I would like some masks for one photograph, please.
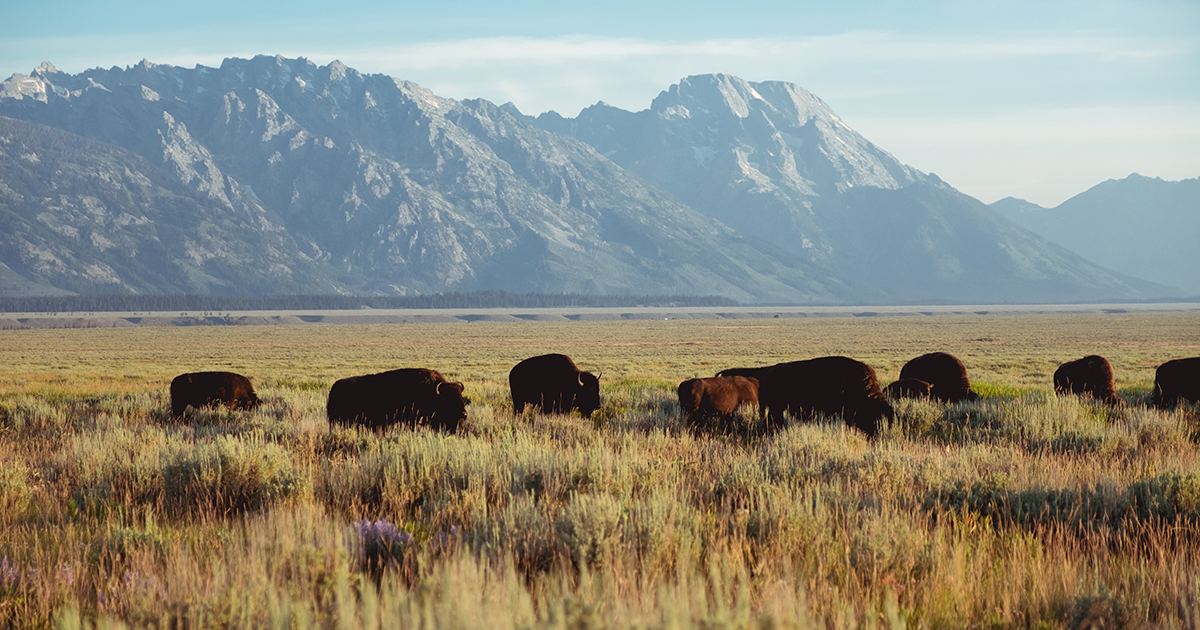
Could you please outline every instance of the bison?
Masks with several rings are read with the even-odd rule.
[[[928,382],[914,378],[907,378],[898,380],[888,385],[883,391],[885,395],[888,399],[893,400],[904,398],[917,399],[926,399],[930,397],[931,393],[931,386]]]
[[[576,409],[587,419],[600,405],[598,377],[589,372],[581,371],[569,356],[561,354],[546,354],[525,359],[512,368],[509,375],[510,389],[515,413],[522,414],[527,404],[540,407],[543,414],[567,413]]]
[[[463,395],[463,383],[447,381],[438,371],[424,368],[403,368],[375,374],[348,377],[336,381],[330,390],[327,405],[327,415],[331,425],[360,426],[379,430],[398,423],[408,427],[426,426],[453,434],[466,417],[466,405]]]
[[[737,376],[720,376],[715,377],[690,379],[681,383],[677,391],[681,413],[684,417],[689,429],[696,431],[712,428],[712,421],[719,419],[721,423],[720,430],[727,430],[737,409],[742,405],[758,405],[759,379]]]
[[[943,402],[956,403],[965,400],[970,401],[977,400],[980,396],[971,390],[966,368],[958,358],[950,354],[942,352],[935,352],[922,355],[911,360],[904,365],[900,374],[900,379],[916,379],[925,381],[931,385],[930,395]]]
[[[1157,367],[1152,402],[1156,408],[1163,409],[1174,407],[1182,399],[1192,402],[1200,402],[1200,357],[1194,357],[1168,361]]]
[[[253,410],[261,404],[249,379],[240,374],[223,371],[209,371],[182,374],[172,380],[170,388],[172,414],[176,417],[182,417],[189,405],[197,409],[222,404],[229,409]]]
[[[829,415],[840,414],[847,426],[858,429],[872,439],[877,435],[879,421],[886,420],[889,426],[896,415],[879,387],[874,369],[862,362],[847,357],[833,356],[779,364],[765,373],[759,387],[760,413],[766,417],[769,429],[782,427],[785,413],[789,413],[799,418],[810,418],[819,413]]]
[[[1116,396],[1113,370],[1109,361],[1102,356],[1090,355],[1079,359],[1064,363],[1055,372],[1053,378],[1055,393],[1061,395],[1072,394],[1091,398],[1115,407],[1125,407],[1125,402]]]

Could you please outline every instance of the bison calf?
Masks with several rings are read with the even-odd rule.
[[[1156,408],[1163,409],[1174,407],[1181,399],[1193,402],[1200,402],[1200,357],[1193,357],[1168,361],[1157,367],[1152,402]]]
[[[397,423],[410,427],[425,426],[451,433],[456,432],[460,423],[466,418],[466,407],[463,395],[463,383],[447,381],[438,371],[424,368],[405,368],[380,373],[344,378],[335,382],[328,395],[327,414],[330,424],[347,426],[356,425],[378,430]]]
[[[767,417],[768,427],[782,427],[785,414],[807,419],[821,413],[828,415],[840,414],[847,426],[860,430],[870,438],[877,436],[879,423],[884,420],[890,425],[896,414],[879,387],[874,369],[862,362],[845,357],[835,356],[778,364],[765,373],[759,387],[761,413]]]
[[[569,356],[561,354],[548,354],[525,359],[512,368],[509,375],[510,389],[514,410],[518,414],[522,414],[526,405],[539,406],[543,414],[566,413],[577,410],[587,419],[600,406],[598,377],[589,372],[581,371]]]
[[[229,409],[253,410],[262,403],[255,393],[249,379],[240,374],[222,371],[209,371],[182,374],[172,380],[170,388],[172,414],[176,417],[183,416],[187,407],[191,406],[198,409],[222,404]]]
[[[904,365],[900,374],[900,379],[914,378],[931,384],[930,395],[943,402],[956,403],[964,400],[973,401],[980,397],[972,391],[965,366],[956,356],[942,352],[935,352],[916,357]]]
[[[893,400],[904,398],[913,399],[926,399],[930,397],[931,393],[931,385],[927,382],[919,379],[911,378],[906,378],[895,381],[882,390],[887,398]]]
[[[1096,400],[1115,407],[1124,407],[1125,403],[1116,395],[1113,370],[1109,361],[1102,356],[1090,355],[1080,359],[1064,363],[1054,372],[1053,381],[1056,394],[1063,395],[1071,394],[1083,397],[1090,397]]]
[[[735,413],[741,405],[758,405],[759,380],[740,376],[719,376],[715,377],[691,379],[683,382],[678,386],[677,392],[681,412],[690,430],[699,431],[715,429],[722,432],[729,429]],[[715,427],[711,424],[715,420],[720,420],[720,425]]]

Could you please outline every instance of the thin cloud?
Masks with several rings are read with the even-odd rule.
[[[689,41],[660,41],[632,38],[612,38],[579,35],[547,38],[517,37],[493,37],[419,43],[356,50],[342,56],[385,67],[421,69],[470,67],[517,63],[551,66],[582,62],[611,62],[645,58],[738,58],[742,59],[790,57],[822,62],[885,59],[891,62],[978,59],[1008,59],[1021,57],[1070,56],[1101,56],[1107,58],[1153,59],[1187,54],[1188,46],[1177,42],[1114,37],[1092,32],[1041,33],[991,38],[942,38],[864,31],[831,36],[784,38],[738,38]]]

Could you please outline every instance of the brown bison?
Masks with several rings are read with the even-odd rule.
[[[964,400],[973,401],[980,397],[971,389],[966,367],[956,356],[942,352],[935,352],[922,355],[911,360],[902,367],[900,379],[916,379],[925,381],[931,385],[930,395],[943,402],[956,403]]]
[[[512,368],[509,375],[510,389],[515,413],[522,414],[527,404],[540,407],[543,414],[566,413],[577,410],[587,419],[600,405],[598,377],[589,372],[581,371],[569,356],[561,354],[546,354],[525,359]]]
[[[765,373],[759,387],[760,413],[766,417],[768,428],[777,429],[783,426],[785,413],[807,420],[818,413],[829,415],[840,414],[847,426],[858,429],[872,439],[877,435],[879,422],[884,419],[890,425],[896,414],[879,387],[874,369],[862,362],[842,356],[833,356],[778,364]]]
[[[182,417],[187,407],[191,406],[198,409],[222,404],[229,409],[253,410],[262,403],[255,393],[249,379],[240,374],[222,371],[208,371],[182,374],[172,380],[170,388],[172,414],[176,417]]]
[[[742,405],[758,405],[759,380],[739,376],[720,376],[716,377],[691,379],[681,383],[677,390],[681,412],[690,430],[697,431],[708,429],[727,430],[731,425],[736,410]],[[715,419],[721,423],[715,428],[712,424]]]
[[[1063,363],[1055,372],[1053,378],[1055,393],[1061,395],[1073,394],[1082,397],[1089,397],[1114,407],[1124,407],[1125,403],[1116,395],[1113,370],[1109,360],[1097,355],[1090,355],[1080,359]]]
[[[1152,400],[1152,404],[1157,408],[1162,409],[1173,407],[1182,399],[1192,402],[1200,402],[1200,357],[1194,357],[1168,361],[1162,364],[1157,368]]]
[[[424,368],[404,368],[373,374],[343,378],[334,383],[329,393],[327,405],[327,416],[332,425],[368,427],[377,430],[396,424],[412,427],[425,426],[454,434],[466,416],[466,405],[463,395],[463,383],[447,381],[438,371]]]
[[[930,397],[931,393],[931,386],[928,382],[914,378],[907,378],[898,380],[888,385],[883,391],[886,397],[891,400],[895,400],[903,398],[916,399],[926,399]]]

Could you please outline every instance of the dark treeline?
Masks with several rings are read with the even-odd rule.
[[[250,296],[172,295],[97,295],[6,297],[0,298],[0,312],[116,312],[171,311],[185,312],[298,310],[394,309],[503,308],[615,307],[663,306],[738,306],[736,301],[716,296],[628,296],[540,293],[515,293],[504,291],[480,291],[461,293],[441,293],[411,296],[354,296],[330,295]]]

